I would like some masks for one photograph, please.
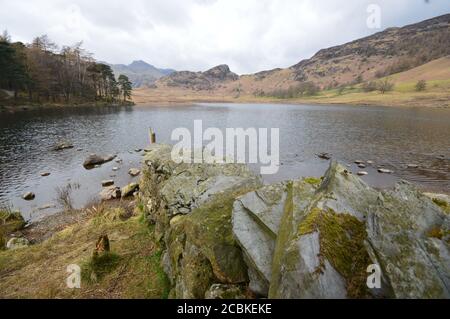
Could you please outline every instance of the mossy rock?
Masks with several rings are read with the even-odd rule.
[[[316,271],[321,273],[325,264],[326,259],[334,268],[346,280],[348,297],[353,298],[362,298],[368,296],[366,281],[367,274],[366,271],[368,265],[371,264],[370,258],[364,244],[367,237],[365,226],[366,225],[350,214],[342,213],[337,213],[331,210],[324,211],[316,207],[312,209],[310,213],[298,227],[298,235],[301,236],[315,232],[319,232],[320,252],[320,267]]]
[[[22,229],[25,225],[26,224],[24,219],[20,213],[18,212],[14,212],[0,211],[0,235],[2,232],[4,237],[5,236],[9,235],[9,234]]]

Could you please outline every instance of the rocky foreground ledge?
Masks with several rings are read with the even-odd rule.
[[[172,285],[170,296],[177,298],[234,298],[257,297],[284,298],[450,298],[450,225],[449,204],[446,200],[429,198],[407,182],[399,182],[393,190],[376,191],[334,161],[322,179],[308,178],[264,186],[260,179],[245,166],[236,164],[175,164],[170,157],[171,147],[167,145],[153,145],[146,151],[144,172],[140,186],[140,197],[146,218],[155,224],[155,238],[164,248],[162,263]],[[368,265],[377,264],[381,271],[381,288],[368,289],[367,285]]]

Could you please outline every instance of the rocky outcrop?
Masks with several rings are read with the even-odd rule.
[[[419,192],[414,186],[405,182],[398,183],[394,190],[379,192],[371,188],[340,165],[333,162],[322,181],[315,183],[309,179],[291,182],[284,187],[267,186],[238,198],[233,209],[233,231],[242,248],[249,271],[250,287],[256,293],[273,298],[365,298],[369,297],[408,298],[448,298],[450,285],[449,250],[449,217],[441,208]],[[369,265],[377,265],[380,269],[380,288],[369,289],[367,285]],[[280,209],[279,202],[267,200],[264,192],[286,199],[281,201],[284,208]]]
[[[155,224],[155,238],[164,246],[163,267],[172,284],[171,298],[238,298],[255,296],[277,298],[449,298],[450,276],[449,262],[450,220],[442,203],[423,195],[411,184],[400,182],[394,189],[381,192],[371,188],[341,165],[333,161],[323,179],[309,178],[265,186],[245,165],[227,164],[178,164],[171,159],[171,147],[167,145],[152,145],[146,152],[139,197],[148,221]],[[374,288],[369,288],[367,282],[374,268],[377,275]]]
[[[178,87],[190,89],[195,90],[211,90],[215,88],[218,84],[226,82],[235,81],[239,79],[238,75],[230,71],[229,67],[226,65],[219,65],[204,72],[198,72],[184,71],[174,72],[168,76],[160,79],[159,83],[164,84],[170,87]]]
[[[231,214],[235,198],[261,186],[260,178],[254,175],[246,166],[233,164],[224,165],[212,164],[176,164],[171,158],[171,147],[166,145],[154,145],[146,151],[145,161],[146,165],[140,187],[141,197],[149,220],[155,224],[156,238],[165,245],[166,249],[163,259],[165,270],[173,286],[171,296],[179,298],[203,298],[215,295],[214,284],[227,285],[247,285],[247,269],[241,251],[232,234],[231,223]]]

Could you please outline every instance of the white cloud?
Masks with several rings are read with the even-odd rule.
[[[322,48],[343,43],[379,31],[366,28],[367,6],[372,3],[379,4],[382,10],[382,27],[401,26],[448,12],[448,0],[430,0],[428,4],[423,0],[349,0],[345,1],[325,0],[138,0],[121,1],[117,0],[100,1],[84,0],[76,1],[54,0],[41,1],[25,0],[18,1],[0,0],[0,29],[8,29],[14,40],[29,42],[36,36],[46,34],[58,44],[70,44],[83,40],[85,48],[94,53],[97,59],[114,63],[128,63],[136,59],[141,59],[158,66],[178,69],[203,70],[221,63],[227,63],[237,73],[248,73],[278,67],[286,67],[310,56]]]

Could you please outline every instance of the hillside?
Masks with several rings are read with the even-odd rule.
[[[448,58],[444,58],[450,55],[450,14],[448,14],[400,28],[390,28],[367,37],[341,45],[321,50],[309,59],[303,60],[289,68],[269,70],[247,75],[237,76],[225,65],[220,66],[204,72],[176,72],[158,80],[153,88],[136,90],[133,97],[138,103],[212,101],[234,101],[263,100],[269,100],[277,92],[306,85],[312,85],[322,92],[318,95],[329,97],[329,93],[338,88],[349,87],[360,87],[361,83],[384,78],[388,76],[396,82],[412,82],[420,80],[450,80],[448,73]],[[363,95],[357,103],[372,104],[372,100],[365,103]],[[441,91],[438,86],[432,89]],[[314,97],[307,100],[318,100]]]
[[[238,75],[230,71],[230,68],[226,65],[219,65],[204,72],[197,72],[185,71],[175,72],[161,79],[156,85],[161,86],[174,87],[178,88],[196,90],[211,90],[219,88],[221,84],[237,81],[240,77]]]
[[[323,89],[333,88],[342,85],[362,82],[407,70],[444,56],[450,55],[450,14],[400,28],[390,28],[376,34],[341,45],[321,50],[310,59],[303,60],[287,69],[276,69],[241,77],[241,87],[247,93],[252,93],[258,90],[267,91],[277,89],[284,89],[302,82],[313,82]]]
[[[116,75],[124,74],[129,78],[135,88],[140,87],[152,86],[156,80],[170,74],[175,71],[171,69],[161,69],[154,66],[145,62],[145,61],[140,60],[138,61],[133,61],[130,65],[118,64],[112,64],[111,66],[113,70]]]

